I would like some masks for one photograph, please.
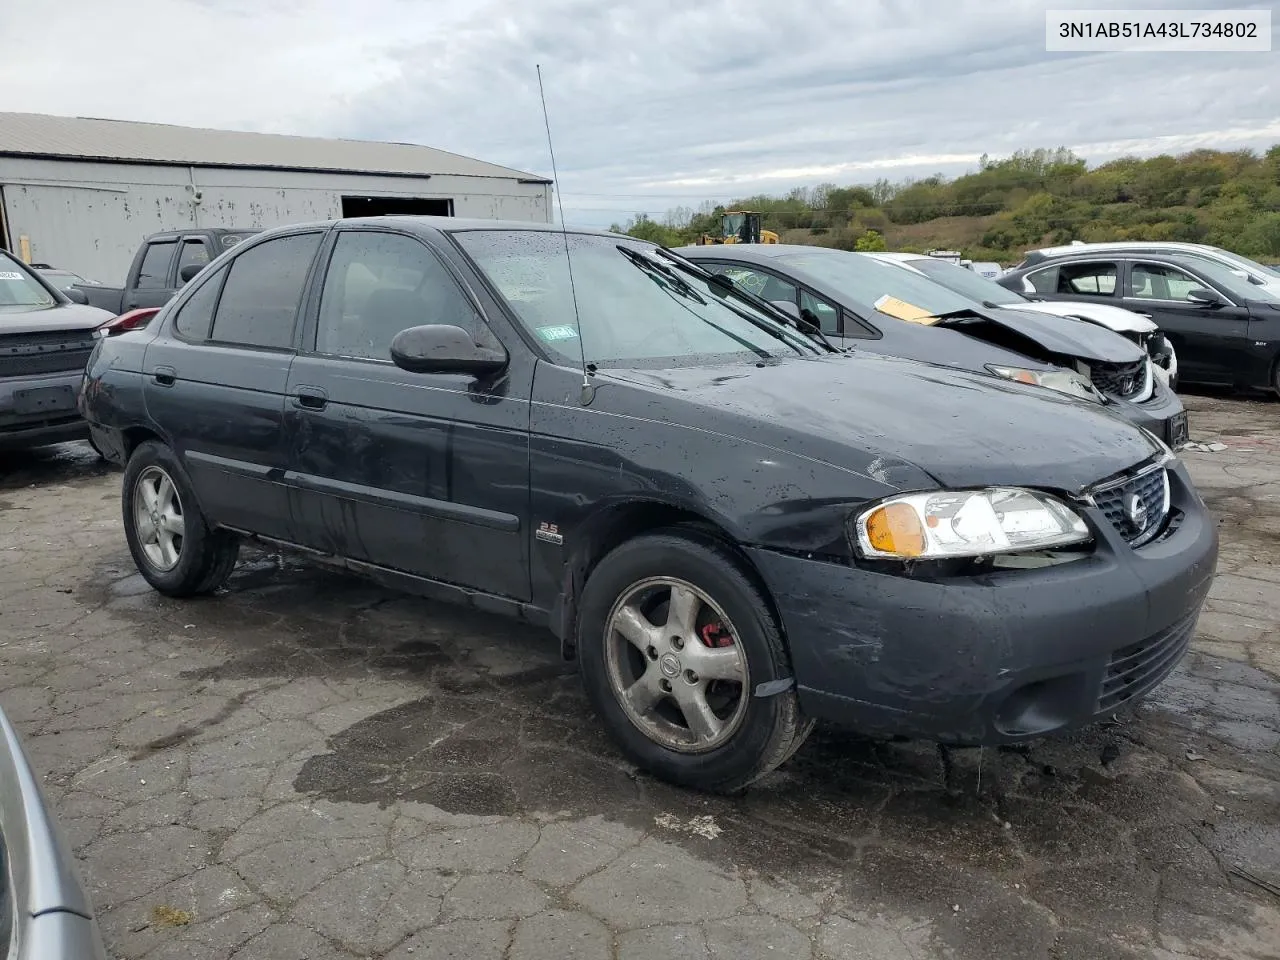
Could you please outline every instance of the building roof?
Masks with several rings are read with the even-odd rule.
[[[256,168],[411,176],[438,175],[492,177],[550,184],[547,178],[417,144],[334,139],[218,130],[152,123],[20,113],[0,112],[0,155],[153,164]]]

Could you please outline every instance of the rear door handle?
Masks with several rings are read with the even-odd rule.
[[[153,378],[156,383],[165,386],[172,386],[176,381],[176,370],[169,366],[157,366],[153,371]]]
[[[301,386],[296,389],[294,399],[297,406],[308,409],[322,409],[327,405],[328,397],[325,391],[317,387]]]

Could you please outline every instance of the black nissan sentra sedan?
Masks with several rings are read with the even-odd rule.
[[[834,348],[796,319],[653,245],[613,234],[488,221],[387,217],[273,229],[218,257],[145,328],[101,341],[89,363],[80,401],[99,447],[125,466],[122,500],[127,543],[144,578],[174,597],[209,592],[227,580],[244,537],[292,547],[399,587],[548,625],[579,665],[590,700],[628,757],[659,776],[706,790],[737,790],[787,759],[819,719],[875,735],[904,735],[963,745],[1011,742],[1077,727],[1132,703],[1163,680],[1184,655],[1215,568],[1216,531],[1183,466],[1157,437],[1085,400],[972,372]]]

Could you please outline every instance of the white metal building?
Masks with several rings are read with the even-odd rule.
[[[145,123],[0,112],[0,246],[31,262],[45,262],[111,285],[121,282],[142,239],[152,232],[198,226],[259,227],[360,215],[427,214],[550,222],[550,179],[420,145],[314,138],[213,130]]]

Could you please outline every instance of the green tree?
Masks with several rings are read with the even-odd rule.
[[[854,249],[860,252],[868,252],[883,251],[887,249],[886,243],[882,234],[874,230],[868,230],[855,241]]]

